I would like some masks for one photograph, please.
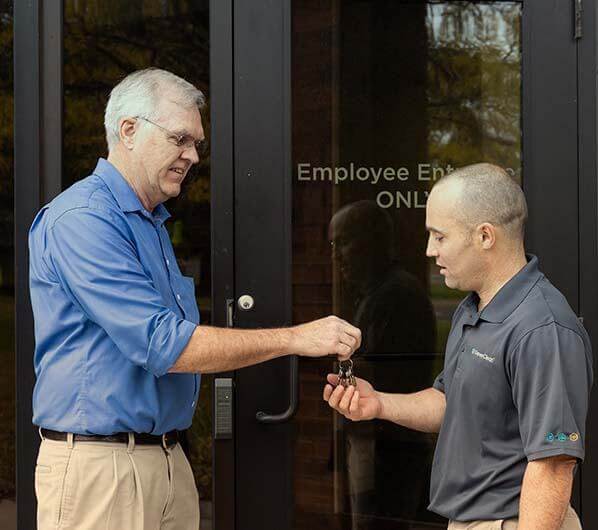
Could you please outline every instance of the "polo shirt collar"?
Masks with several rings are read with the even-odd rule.
[[[528,263],[499,290],[491,300],[478,315],[480,319],[493,323],[501,323],[518,307],[528,294],[531,289],[543,275],[538,268],[538,258],[534,255],[526,254]],[[475,293],[471,293],[466,302],[475,308],[474,315],[477,311],[477,305],[479,301],[479,296]]]
[[[150,220],[155,224],[160,225],[164,223],[170,216],[169,212],[163,204],[158,204],[151,213],[145,209],[134,191],[119,171],[109,162],[105,158],[100,158],[93,173],[101,178],[106,184],[123,212],[139,212]]]

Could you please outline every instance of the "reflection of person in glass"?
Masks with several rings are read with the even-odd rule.
[[[35,478],[38,507],[38,530],[75,528],[88,530],[199,529],[199,503],[193,473],[179,442],[180,432],[190,426],[200,389],[199,374],[232,370],[285,355],[321,356],[335,354],[347,359],[360,344],[360,330],[334,316],[290,328],[263,330],[233,330],[200,325],[192,278],[182,276],[164,223],[169,215],[162,202],[178,196],[190,167],[198,161],[204,134],[200,112],[205,97],[193,85],[169,72],[150,68],[129,75],[112,90],[104,115],[109,159],[100,159],[93,174],[68,188],[39,212],[30,231],[30,291],[35,320],[36,346],[34,362],[37,379],[33,399],[34,420],[42,437]]]
[[[363,200],[343,206],[333,217],[329,226],[329,236],[333,249],[332,257],[340,279],[341,314],[362,331],[362,347],[357,351],[356,369],[358,374],[366,375],[380,388],[391,388],[408,374],[401,373],[401,362],[395,354],[429,354],[435,351],[436,334],[434,310],[425,291],[416,277],[403,269],[394,257],[396,244],[393,223],[389,213],[370,200]],[[376,524],[371,515],[397,514],[406,519],[414,519],[428,480],[421,467],[431,453],[430,441],[420,435],[392,427],[363,423],[344,425],[346,445],[346,469],[353,528],[370,528],[369,524]],[[430,379],[430,363],[422,363],[410,365],[409,377],[423,381]],[[377,354],[384,355],[369,362],[368,357]]]
[[[333,250],[333,259],[345,281],[353,311],[347,318],[363,332],[360,354],[396,353],[429,353],[435,350],[435,318],[431,303],[417,278],[400,267],[400,262],[394,259],[395,247],[393,223],[387,211],[377,206],[374,201],[364,200],[343,206],[332,218],[329,229]]]
[[[429,235],[427,254],[436,261],[448,287],[471,292],[456,309],[446,347],[444,368],[431,387],[408,395],[379,392],[367,381],[358,378],[357,387],[343,388],[332,373],[324,390],[324,399],[351,421],[381,418],[418,431],[439,433],[432,470],[429,509],[449,519],[449,530],[505,528],[510,529],[572,530],[581,528],[578,517],[569,503],[575,469],[584,456],[585,428],[590,389],[593,381],[591,348],[588,335],[564,297],[539,270],[537,257],[524,254],[524,231],[528,208],[522,191],[503,169],[489,164],[477,164],[451,173],[434,186],[427,203],[426,222]]]

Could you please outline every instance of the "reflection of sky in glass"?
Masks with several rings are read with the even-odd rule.
[[[519,178],[521,139],[520,116],[521,49],[520,37],[521,4],[516,2],[497,2],[482,4],[466,2],[433,3],[427,6],[428,62],[429,145],[431,159],[440,165],[451,164],[456,167],[483,160],[511,168]]]
[[[518,60],[519,50],[518,22],[521,12],[521,4],[516,2],[506,2],[486,4],[474,4],[467,2],[452,2],[448,3],[429,4],[427,20],[429,44],[431,48],[449,44],[453,47],[466,48],[484,48],[489,47],[505,52],[504,59]]]

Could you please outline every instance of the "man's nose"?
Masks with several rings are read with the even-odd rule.
[[[192,144],[191,146],[185,149],[181,155],[181,158],[188,160],[193,164],[195,164],[199,162],[199,155],[196,148],[195,144]]]
[[[426,256],[429,257],[436,257],[438,254],[437,250],[433,244],[432,238],[430,236],[428,239],[426,251]]]

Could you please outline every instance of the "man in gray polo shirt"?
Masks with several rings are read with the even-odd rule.
[[[504,170],[489,164],[476,164],[453,172],[435,185],[428,199],[426,221],[429,237],[427,255],[435,259],[448,287],[471,292],[456,309],[446,347],[444,368],[431,387],[412,394],[387,394],[378,392],[366,381],[358,378],[357,387],[342,388],[334,374],[329,374],[323,397],[329,405],[351,420],[384,419],[422,432],[439,432],[432,471],[429,509],[450,519],[448,529],[566,530],[581,529],[580,521],[569,503],[576,464],[584,458],[585,425],[592,378],[592,355],[588,335],[563,296],[539,270],[537,257],[525,254],[523,240],[527,209],[523,192]]]

